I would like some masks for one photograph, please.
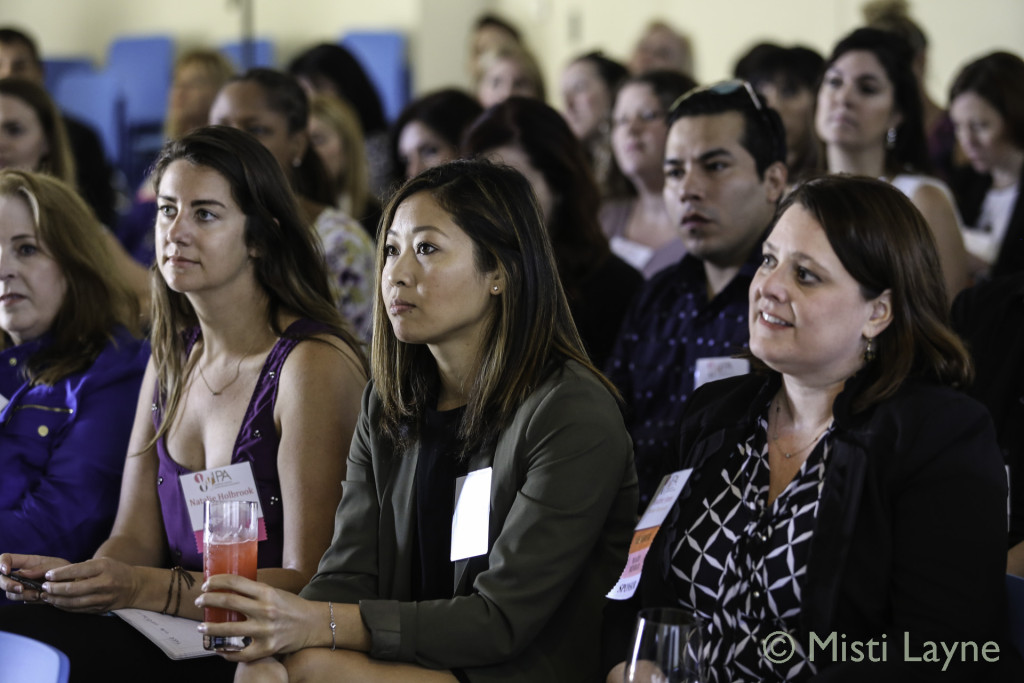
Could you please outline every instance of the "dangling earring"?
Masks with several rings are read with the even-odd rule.
[[[895,147],[897,139],[897,132],[895,127],[890,127],[887,132],[886,137],[886,145],[887,149],[891,150]]]
[[[876,357],[876,351],[874,345],[874,338],[867,338],[866,344],[864,352],[864,359],[866,363],[872,362]]]

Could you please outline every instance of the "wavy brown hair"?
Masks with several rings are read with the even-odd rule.
[[[594,373],[615,397],[619,394],[588,360],[568,307],[555,262],[552,248],[529,182],[515,170],[483,160],[461,160],[431,168],[406,182],[387,204],[378,237],[377,284],[371,364],[373,381],[382,404],[383,433],[401,448],[415,440],[423,411],[433,406],[439,380],[436,363],[426,345],[400,342],[395,335],[379,292],[386,255],[386,236],[400,204],[417,193],[427,193],[473,241],[479,272],[499,271],[504,287],[479,346],[481,350],[459,434],[467,450],[497,437],[523,402],[553,371],[571,359]]]
[[[48,144],[49,150],[42,158],[38,167],[31,170],[48,174],[73,187],[76,187],[76,168],[67,133],[59,110],[53,100],[41,86],[33,82],[19,78],[0,78],[0,95],[18,98],[33,110],[40,124]]]
[[[40,249],[57,263],[67,284],[64,298],[49,329],[53,341],[28,359],[26,367],[27,379],[33,384],[51,385],[64,378],[89,368],[113,337],[118,327],[123,326],[137,336],[140,332],[138,302],[130,287],[119,271],[114,255],[99,223],[92,212],[76,192],[64,182],[44,174],[9,169],[0,171],[0,196],[17,199],[25,203],[32,217]],[[8,348],[14,343],[8,334],[2,333],[0,348]]]
[[[199,129],[165,145],[155,165],[154,186],[158,191],[160,182],[169,165],[180,160],[215,171],[227,181],[234,200],[246,217],[244,236],[246,245],[258,255],[254,259],[255,278],[266,298],[267,322],[279,338],[285,334],[278,324],[279,314],[288,312],[326,324],[330,332],[344,341],[358,357],[364,372],[368,370],[360,345],[335,307],[329,289],[327,272],[320,242],[310,225],[301,219],[296,202],[282,170],[273,156],[253,135],[223,126],[212,126]],[[186,333],[199,323],[188,297],[170,289],[155,264],[152,269],[152,356],[165,409],[164,418],[153,440],[157,441],[167,432],[176,415],[187,376]]]

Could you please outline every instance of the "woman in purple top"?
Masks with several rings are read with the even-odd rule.
[[[114,266],[114,257],[102,235],[102,228],[73,188],[52,177],[22,171],[0,170],[0,472],[0,552],[61,554],[75,562],[89,558],[109,533],[114,516],[136,398],[149,354],[145,342],[138,338],[138,309],[134,295]]]
[[[204,580],[178,476],[250,462],[269,536],[259,549],[259,580],[295,593],[309,581],[330,541],[344,467],[367,375],[364,356],[331,301],[323,258],[312,230],[300,219],[293,196],[275,158],[250,134],[222,127],[208,127],[165,146],[154,173],[158,199],[156,226],[157,261],[153,281],[152,359],[142,384],[114,529],[92,559],[75,565],[52,557],[0,554],[0,574],[16,571],[44,582],[40,592],[1,576],[0,585],[10,598],[46,602],[68,612],[97,613],[128,607],[167,612],[198,620],[203,612],[193,604]],[[0,630],[17,630],[55,644],[67,653],[77,674],[108,678],[112,666],[132,668],[132,657],[146,660],[148,643],[126,647],[127,629],[113,621],[47,610],[9,610],[23,613],[16,617],[0,613]],[[147,679],[181,675],[180,661],[155,667],[145,666]],[[209,658],[196,666],[204,669],[226,663]],[[59,637],[69,630],[79,630],[78,639]],[[77,629],[55,627],[78,619]],[[81,639],[82,628],[95,636]]]

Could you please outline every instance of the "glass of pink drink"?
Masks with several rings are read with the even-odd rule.
[[[240,501],[206,501],[204,513],[204,575],[206,579],[215,574],[234,574],[255,580],[257,568],[258,506],[256,502]],[[246,644],[241,636],[219,637],[204,636],[204,648],[209,650],[236,651],[243,650]],[[211,623],[243,621],[244,617],[236,611],[216,608],[205,608],[204,620]]]

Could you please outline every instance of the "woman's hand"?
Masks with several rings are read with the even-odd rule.
[[[26,578],[44,582],[44,576],[47,571],[54,568],[69,565],[68,561],[60,558],[34,555],[25,555],[6,553],[0,555],[0,590],[4,590],[7,600],[33,602],[42,600],[42,593],[7,576],[14,572]]]
[[[212,607],[234,610],[244,615],[246,621],[221,623],[204,622],[198,629],[209,636],[239,636],[251,638],[252,642],[243,651],[220,654],[230,661],[251,661],[276,654],[294,652],[303,648],[330,644],[330,632],[328,607],[325,603],[311,602],[285,591],[235,575],[222,574],[211,576],[203,586],[204,593],[196,601],[197,607],[208,608]],[[322,638],[312,637],[320,630]]]
[[[132,566],[109,558],[90,559],[82,563],[53,566],[45,571],[42,600],[61,609],[74,612],[101,613],[132,606],[133,600],[138,591],[136,572]]]

